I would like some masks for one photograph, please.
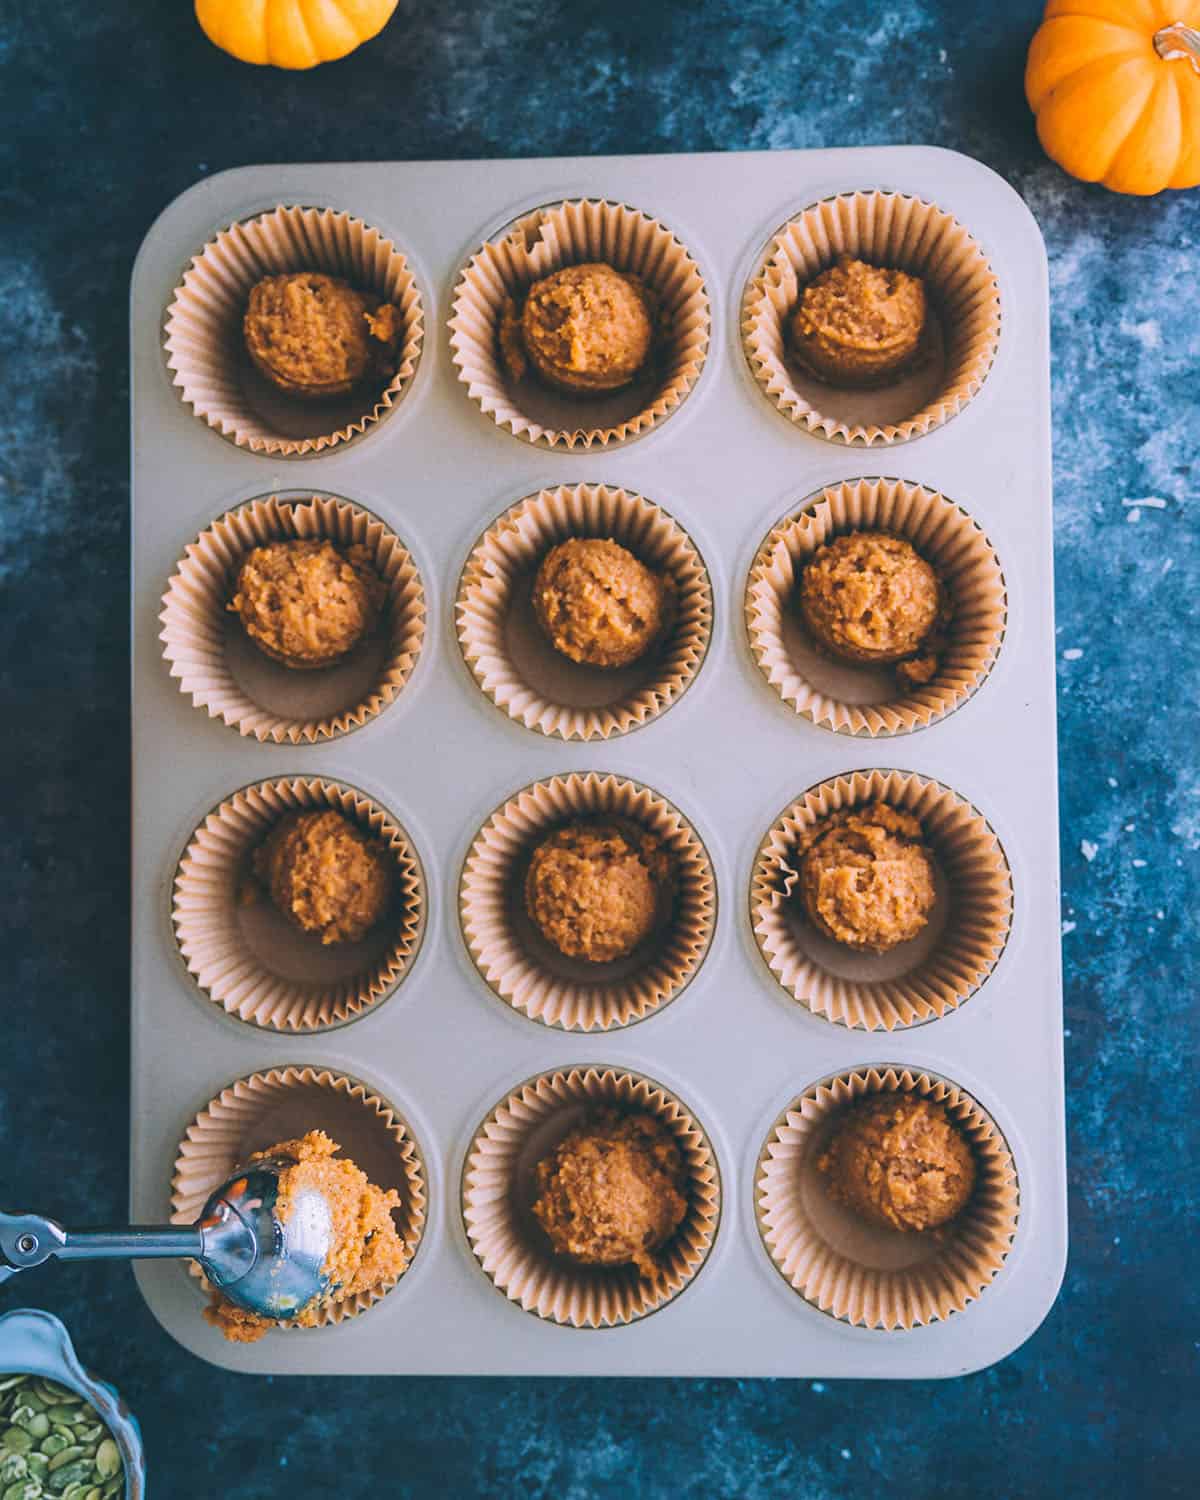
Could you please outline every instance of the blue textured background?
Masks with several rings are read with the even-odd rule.
[[[1200,191],[1139,202],[1073,183],[1041,157],[1021,91],[1022,58],[1041,6],[1028,0],[898,3],[502,0],[486,5],[403,2],[385,35],[348,60],[300,77],[246,68],[217,54],[197,31],[187,0],[0,0],[0,471],[4,812],[0,915],[4,936],[0,1049],[0,1204],[55,1210],[66,1222],[118,1221],[126,1205],[128,778],[126,283],[136,247],[155,215],[174,195],[213,170],[255,161],[689,150],[927,141],[984,159],[1025,194],[1049,242],[1053,304],[1056,519],[1072,1253],[1062,1297],[1041,1330],[1004,1364],[956,1383],[899,1385],[743,1382],[256,1381],[209,1370],[174,1347],[153,1321],[123,1268],[75,1267],[39,1272],[0,1293],[0,1311],[30,1300],[61,1314],[88,1362],[119,1385],[143,1418],[156,1496],[426,1496],[829,1498],[881,1483],[902,1496],[1195,1495],[1200,1454],[1198,1359],[1195,882],[1200,833],[1197,510],[1200,438]]]

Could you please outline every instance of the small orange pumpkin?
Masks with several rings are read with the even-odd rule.
[[[204,32],[215,45],[243,62],[299,70],[341,58],[381,31],[396,8],[398,0],[195,0],[195,13]]]
[[[1042,25],[1035,34],[1028,55],[1025,77],[1026,97],[1036,117],[1039,140],[1047,154],[1070,174],[1085,181],[1097,181],[1115,192],[1143,195],[1200,184],[1200,0],[1049,0]]]

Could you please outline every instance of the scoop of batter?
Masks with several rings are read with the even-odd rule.
[[[833,654],[857,662],[897,665],[897,674],[906,685],[929,680],[937,671],[936,634],[947,625],[950,612],[949,599],[934,568],[905,540],[882,532],[858,531],[837,537],[817,550],[803,570],[800,585],[800,609],[811,636]]]
[[[889,1092],[867,1096],[851,1106],[839,1123],[827,1149],[817,1164],[826,1175],[832,1195],[872,1224],[903,1231],[928,1230],[947,1223],[961,1212],[973,1192],[977,1168],[968,1140],[940,1103],[911,1093]]]
[[[870,387],[894,379],[913,363],[919,351],[928,315],[923,281],[900,270],[869,265],[863,261],[844,256],[805,287],[789,327],[794,355],[814,374],[832,384],[850,387]]]
[[[391,1211],[401,1206],[396,1190],[382,1191],[352,1161],[335,1158],[340,1147],[321,1131],[311,1131],[299,1139],[280,1143],[265,1151],[254,1153],[245,1165],[252,1166],[262,1158],[285,1157],[296,1163],[280,1174],[276,1212],[282,1224],[287,1224],[295,1197],[305,1191],[318,1190],[330,1206],[333,1224],[332,1245],[322,1269],[329,1275],[329,1292],[323,1300],[306,1308],[289,1326],[316,1326],[329,1302],[380,1288],[395,1280],[408,1264],[408,1249],[397,1230]],[[255,1342],[278,1324],[231,1304],[214,1289],[212,1303],[204,1315],[230,1342]]]
[[[559,652],[576,662],[604,668],[624,667],[642,657],[665,631],[675,597],[670,581],[652,571],[624,547],[612,540],[574,538],[557,545],[546,555],[535,578],[532,595],[535,614],[545,634]]]
[[[269,276],[252,287],[243,321],[244,344],[256,368],[278,389],[298,399],[320,400],[347,394],[366,380],[393,375],[402,320],[399,309],[371,294],[360,291],[341,278],[318,273],[301,272]]]
[[[578,823],[556,830],[535,849],[526,875],[524,896],[527,912],[546,940],[565,956],[600,963],[624,957],[651,933],[656,921],[659,891],[669,875],[669,858],[654,835],[629,831],[607,823]]]
[[[550,1155],[539,1162],[536,1171],[538,1195],[532,1210],[557,1253],[581,1264],[601,1266],[634,1265],[649,1280],[660,1274],[652,1254],[672,1236],[686,1215],[686,1167],[675,1139],[651,1115],[603,1111],[567,1135]]]
[[[288,815],[280,819],[254,856],[255,870],[278,910],[302,931],[318,936],[324,945],[360,940],[376,923],[392,903],[393,867],[388,851],[336,810],[326,809]]]
[[[650,357],[654,331],[649,296],[639,282],[602,262],[566,266],[531,286],[519,314],[514,301],[505,307],[500,330],[500,352],[514,379],[523,378],[527,361],[548,384],[578,395],[611,392],[631,383]]]
[[[247,635],[264,654],[292,669],[315,669],[332,665],[344,658],[377,623],[385,588],[359,548],[344,555],[327,540],[278,541],[251,550],[238,571],[229,610],[237,614]]]
[[[917,936],[927,923],[935,901],[934,866],[917,819],[884,803],[880,802],[836,812],[810,830],[800,841],[800,895],[809,918],[821,933],[851,948],[880,953]]]

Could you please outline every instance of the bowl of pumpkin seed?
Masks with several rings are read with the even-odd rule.
[[[115,1390],[83,1370],[63,1323],[40,1310],[19,1309],[0,1317],[0,1500],[145,1500],[145,1459],[138,1424]]]

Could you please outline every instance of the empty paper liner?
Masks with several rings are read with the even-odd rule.
[[[461,578],[456,609],[459,642],[468,666],[487,697],[513,719],[538,732],[566,740],[606,739],[649,723],[678,700],[697,675],[709,645],[713,614],[712,588],[704,561],[688,535],[664,510],[639,495],[601,485],[576,485],[538,492],[505,511],[482,536],[469,556]],[[539,564],[553,547],[570,538],[611,539],[626,548],[646,566],[670,582],[673,598],[670,621],[664,634],[641,659],[623,668],[607,669],[576,663],[554,648],[535,616],[531,593]]]
[[[426,610],[423,586],[414,561],[397,536],[376,517],[345,500],[323,495],[294,500],[272,496],[250,502],[224,514],[189,545],[163,597],[160,637],[171,673],[195,705],[247,737],[270,743],[309,744],[343,735],[370,721],[397,698],[411,675],[423,644]],[[375,629],[339,663],[315,670],[293,670],[259,651],[228,607],[239,568],[252,548],[289,540],[328,540],[344,554],[351,551],[368,562],[387,594]]]
[[[927,433],[956,415],[980,390],[994,361],[1000,332],[1000,292],[995,275],[979,244],[953,216],[920,199],[897,192],[853,192],[825,199],[795,216],[776,233],[743,292],[742,340],[750,368],[766,395],[793,422],[827,438],[870,446],[901,441]],[[920,277],[926,285],[928,316],[922,357],[891,384],[867,390],[843,388],[821,381],[794,360],[788,346],[788,325],[806,285],[844,255]]]
[[[211,812],[193,834],[180,861],[174,883],[172,915],[176,940],[186,968],[204,993],[231,1015],[262,1028],[294,1033],[315,1032],[355,1020],[392,992],[407,977],[426,928],[426,886],[416,851],[403,828],[388,811],[353,786],[322,778],[282,778],[258,782],[233,794]],[[332,808],[385,847],[394,863],[392,904],[376,924],[358,941],[323,945],[319,937],[299,929],[282,915],[252,876],[252,857],[278,820],[289,813]]]
[[[994,550],[978,524],[956,502],[918,485],[891,478],[867,478],[830,486],[772,529],[758,552],[747,582],[745,613],[752,652],[766,680],[795,712],[823,727],[853,735],[882,736],[925,728],[962,705],[982,685],[999,652],[1007,621],[1006,583]],[[818,549],[835,538],[859,531],[883,532],[905,539],[936,570],[954,611],[944,631],[936,675],[926,684],[904,688],[889,666],[841,660],[822,648],[807,631],[799,603],[801,574]]]
[[[333,210],[282,206],[222,230],[194,257],[168,308],[165,329],[166,360],[182,399],[209,426],[236,445],[257,453],[290,457],[316,454],[363,434],[393,410],[412,383],[422,348],[424,318],[418,286],[402,252],[393,242],[351,215]],[[395,372],[379,389],[366,383],[348,394],[317,402],[297,400],[278,390],[256,370],[244,347],[243,320],[251,288],[267,276],[307,271],[335,276],[398,307],[403,321]]]
[[[668,227],[627,204],[582,199],[541,207],[524,215],[481,246],[464,266],[455,289],[450,327],[452,358],[471,399],[500,427],[538,446],[566,451],[603,449],[644,435],[676,411],[698,380],[708,351],[710,327],[709,299],[697,263]],[[568,265],[600,262],[641,279],[659,299],[660,332],[647,365],[630,386],[610,393],[575,398],[550,388],[531,374],[514,381],[499,356],[499,328],[507,302],[522,299],[531,284]]]
[[[320,1129],[340,1146],[339,1156],[353,1161],[377,1188],[397,1191],[401,1204],[392,1214],[407,1251],[407,1271],[422,1239],[427,1213],[427,1186],[420,1148],[395,1108],[360,1082],[330,1070],[306,1066],[286,1066],[255,1073],[231,1084],[194,1117],[179,1147],[172,1178],[171,1223],[185,1225],[197,1220],[209,1196],[245,1164],[250,1154]],[[321,1310],[319,1326],[336,1325],[376,1304],[396,1285],[397,1280],[333,1301]],[[198,1265],[192,1260],[188,1269],[208,1287]]]
[[[710,944],[716,919],[716,883],[709,855],[689,821],[664,798],[640,784],[611,775],[592,772],[553,777],[527,787],[499,807],[476,835],[464,864],[460,885],[460,917],[466,946],[483,979],[496,995],[528,1018],[566,1030],[597,1031],[628,1025],[649,1016],[679,996],[700,969]],[[525,910],[524,879],[533,850],[556,829],[579,822],[612,822],[654,835],[670,858],[673,876],[661,889],[658,920],[653,931],[624,958],[599,963],[565,956],[545,940]]]
[[[663,1086],[638,1074],[594,1066],[546,1073],[532,1079],[499,1103],[479,1127],[465,1161],[462,1184],[463,1215],[468,1239],[481,1267],[498,1290],[526,1311],[556,1323],[584,1330],[627,1325],[664,1307],[689,1285],[705,1262],[716,1237],[721,1209],[721,1181],[716,1157],[706,1133],[683,1103]],[[687,1173],[685,1216],[673,1235],[654,1254],[658,1273],[651,1279],[632,1266],[587,1266],[556,1254],[531,1209],[537,1195],[536,1166],[571,1131],[601,1109],[652,1115],[676,1139]]]
[[[758,947],[773,975],[797,1001],[830,1021],[867,1030],[893,1030],[933,1020],[957,1008],[980,988],[998,961],[1008,938],[1012,914],[1012,887],[1008,862],[997,837],[984,817],[958,794],[928,777],[892,770],[850,772],[818,784],[789,806],[767,833],[756,856],[751,883],[751,921]],[[802,835],[837,811],[881,802],[917,817],[934,865],[936,902],[921,933],[883,953],[860,952],[819,933],[808,918],[798,891],[801,861],[797,847]]]
[[[949,1081],[919,1071],[872,1067],[853,1070],[810,1086],[779,1117],[761,1151],[756,1174],[755,1213],[765,1248],[783,1279],[813,1306],[850,1324],[884,1330],[914,1329],[961,1312],[991,1285],[1008,1256],[1018,1226],[1019,1190],[1014,1157],[994,1121],[970,1095]],[[976,1166],[976,1180],[970,1199],[953,1221],[932,1230],[904,1231],[870,1224],[834,1197],[818,1163],[851,1102],[881,1092],[911,1092],[942,1104],[968,1141]]]

